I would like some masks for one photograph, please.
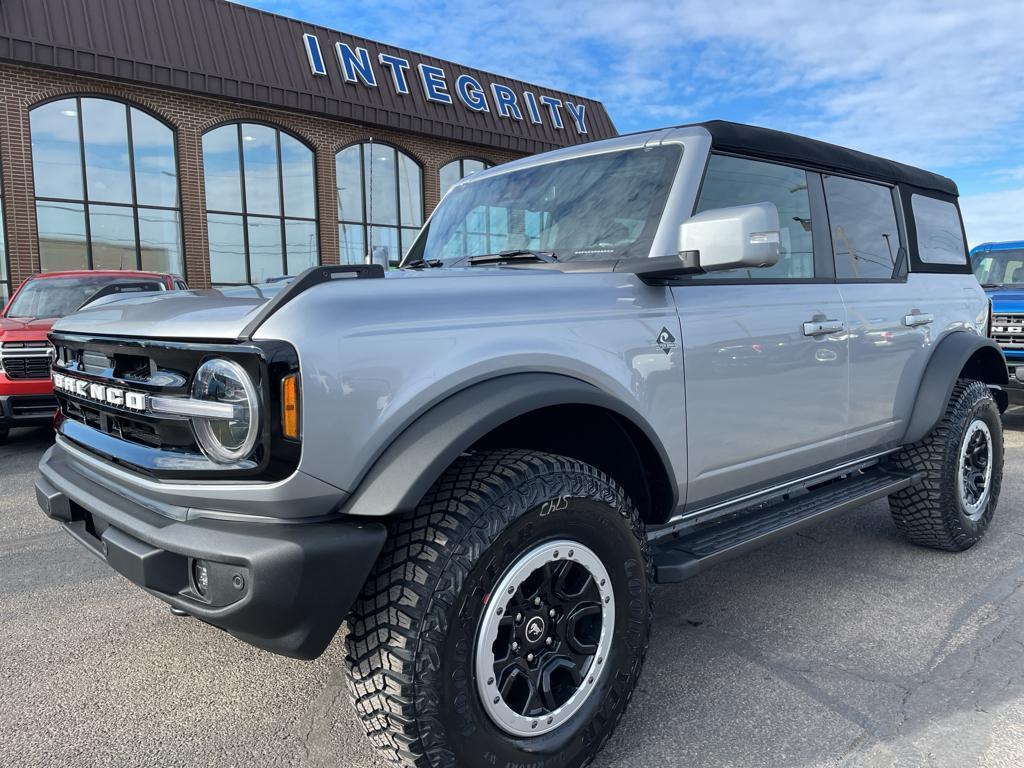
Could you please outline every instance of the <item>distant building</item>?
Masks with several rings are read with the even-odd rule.
[[[33,0],[0,3],[0,83],[4,109],[0,153],[5,246],[0,258],[0,295],[33,272],[73,268],[142,268],[183,274],[192,286],[239,284],[297,272],[315,263],[362,262],[370,256],[395,264],[448,186],[473,171],[523,155],[616,135],[602,104],[220,0]]]

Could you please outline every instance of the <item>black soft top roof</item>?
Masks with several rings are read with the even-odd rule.
[[[772,160],[809,165],[824,171],[831,171],[866,177],[894,184],[902,183],[955,196],[959,194],[956,184],[949,178],[911,166],[817,140],[775,130],[724,121],[709,121],[697,124],[709,131],[715,149],[757,156]]]

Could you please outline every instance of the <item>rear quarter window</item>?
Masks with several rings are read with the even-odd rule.
[[[967,251],[960,216],[956,206],[951,202],[913,193],[911,201],[916,228],[918,254],[921,262],[928,264],[951,265],[965,265],[967,261]]]

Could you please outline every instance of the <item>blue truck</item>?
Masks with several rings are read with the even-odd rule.
[[[971,251],[971,260],[973,271],[992,302],[992,317],[991,336],[1003,349],[1008,363],[1010,384],[1006,387],[1012,405],[1024,405],[1024,240],[981,244]]]

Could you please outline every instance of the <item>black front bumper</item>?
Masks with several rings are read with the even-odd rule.
[[[43,456],[36,488],[37,499],[44,512],[100,559],[154,596],[253,645],[286,656],[315,659],[327,647],[359,593],[383,545],[386,533],[384,525],[347,520],[309,523],[281,523],[205,519],[175,520],[145,507],[143,499],[129,499],[97,483],[70,460],[51,449]],[[208,583],[202,591],[199,585],[204,571]]]
[[[0,399],[0,428],[32,427],[37,426],[49,426],[53,424],[53,419],[58,403],[53,395],[2,395]]]

